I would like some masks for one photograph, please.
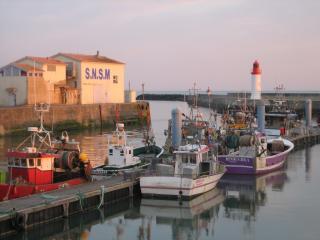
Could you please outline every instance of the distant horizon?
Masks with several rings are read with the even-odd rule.
[[[320,1],[308,0],[285,0],[281,1],[259,0],[255,1],[245,0],[175,0],[99,1],[71,0],[67,1],[33,0],[23,1],[1,0],[0,7],[3,11],[0,17],[1,36],[0,53],[0,63],[1,67],[25,56],[35,56],[46,57],[61,52],[88,54],[94,55],[98,49],[101,55],[126,63],[125,86],[130,82],[133,89],[139,90],[144,82],[146,90],[158,90],[191,88],[196,80],[198,88],[205,90],[209,87],[214,91],[243,90],[250,90],[252,65],[255,60],[259,60],[262,71],[262,91],[272,91],[277,84],[284,84],[287,91],[320,91],[318,75],[320,54]]]

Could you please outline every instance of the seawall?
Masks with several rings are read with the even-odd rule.
[[[149,106],[149,102],[138,102],[134,103],[115,104],[111,103],[99,104],[90,104],[82,105],[78,104],[74,105],[51,105],[49,111],[49,112],[44,113],[44,124],[49,130],[52,127],[57,130],[67,128],[84,128],[106,126],[111,126],[116,121],[124,122],[128,124],[133,123],[133,124],[145,121],[150,112]],[[34,106],[30,105],[24,106],[0,108],[0,136],[13,134],[25,131],[27,127],[34,126],[39,126],[39,113],[35,112]]]

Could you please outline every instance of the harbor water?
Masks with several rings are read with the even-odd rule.
[[[319,223],[320,209],[317,205],[320,201],[320,193],[319,189],[320,175],[317,170],[320,169],[320,162],[318,157],[320,153],[320,144],[290,153],[284,169],[265,175],[256,177],[250,176],[225,175],[219,184],[219,187],[190,201],[183,201],[138,199],[124,200],[101,209],[59,220],[10,237],[10,239],[142,239],[256,239],[319,239]],[[182,102],[165,102],[151,101],[151,111],[152,125],[158,146],[163,145],[165,141],[164,131],[168,125],[168,120],[171,116],[171,109],[178,107],[183,112],[188,114],[188,106]],[[103,163],[106,155],[107,140],[106,136],[107,132],[101,135],[99,130],[79,133],[69,133],[70,137],[80,141],[82,150],[87,153],[95,165]],[[0,138],[0,169],[5,169],[6,164],[5,155],[6,150],[15,146],[20,141],[22,137]],[[137,128],[128,130],[129,140],[134,146],[141,146],[143,135],[141,129]],[[208,109],[202,109],[205,119],[209,117]]]

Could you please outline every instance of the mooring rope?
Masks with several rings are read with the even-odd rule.
[[[99,206],[98,204],[97,209],[100,209],[104,204],[104,199],[105,189],[104,185],[101,185],[100,187],[101,193]]]
[[[84,194],[79,191],[77,194],[77,195],[79,198],[79,202],[81,210],[82,211],[84,211],[84,201],[85,197],[84,199]]]

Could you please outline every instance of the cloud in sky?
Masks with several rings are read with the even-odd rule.
[[[270,90],[278,83],[284,83],[287,89],[298,90],[314,90],[320,57],[320,1],[307,0],[302,2],[298,0],[259,0],[255,1],[243,0],[141,0],[134,1],[130,0],[115,1],[107,0],[68,0],[64,1],[36,0],[23,1],[13,0],[1,0],[0,9],[5,9],[0,16],[1,41],[0,50],[0,66],[26,55],[46,56],[61,52],[95,53],[97,49],[104,55],[126,62],[126,81],[130,80],[133,86],[139,90],[141,82],[145,82],[147,90],[184,90],[190,88],[195,80],[202,89],[209,87],[218,90],[239,90],[250,89],[250,73],[252,62],[256,59],[260,60],[263,71],[263,88]]]

